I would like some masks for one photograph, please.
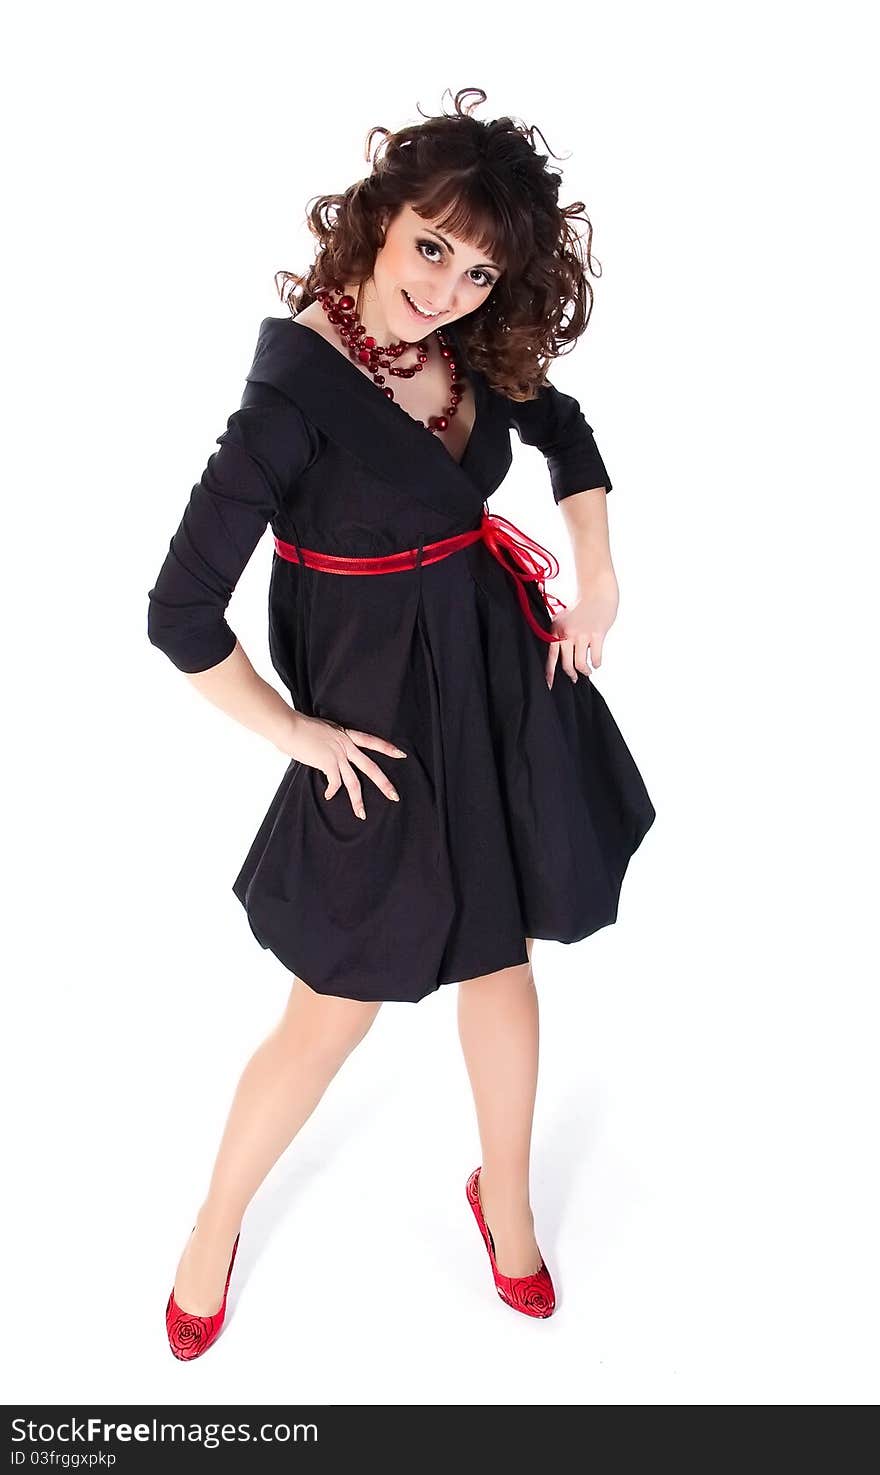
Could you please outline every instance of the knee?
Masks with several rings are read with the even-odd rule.
[[[367,1002],[321,995],[297,979],[281,1025],[296,1050],[329,1064],[341,1064],[363,1039],[371,1027],[381,1006],[381,1002]]]
[[[530,959],[527,963],[516,964],[489,974],[482,975],[461,981],[459,985],[459,998],[473,998],[483,1000],[499,996],[503,999],[509,998],[512,993],[535,988]]]
[[[344,1058],[350,1054],[369,1032],[381,1007],[381,1003],[364,1003],[354,1000],[344,1001],[352,1004],[356,1007],[328,1020],[325,1035],[327,1050]]]

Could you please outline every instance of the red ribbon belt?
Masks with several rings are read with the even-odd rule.
[[[553,554],[500,514],[484,512],[478,528],[423,546],[421,564],[433,563],[478,541],[482,541],[500,564],[516,581],[517,595],[524,614],[534,633],[547,643],[563,640],[562,635],[544,630],[535,620],[524,586],[528,582],[536,583],[543,602],[551,618],[568,606],[543,587],[545,579],[559,575],[559,565]],[[287,543],[275,536],[275,549],[281,557],[321,571],[351,575],[392,573],[415,567],[418,562],[419,549],[407,549],[391,555],[362,558],[331,555]],[[507,562],[505,554],[513,560],[513,567]]]

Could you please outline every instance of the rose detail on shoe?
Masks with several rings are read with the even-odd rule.
[[[166,1326],[171,1349],[175,1356],[182,1360],[188,1360],[199,1355],[214,1335],[216,1318],[209,1317],[205,1318],[183,1312],[173,1301],[173,1292],[169,1299],[166,1314]]]
[[[541,1278],[530,1283],[515,1284],[511,1287],[512,1295],[517,1305],[534,1316],[541,1317],[549,1316],[554,1309],[555,1301],[548,1288]]]

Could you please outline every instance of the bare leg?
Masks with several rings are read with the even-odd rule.
[[[530,962],[460,982],[458,996],[458,1020],[459,1034],[476,1106],[482,1150],[480,1193],[484,1215],[493,1237],[498,1267],[503,1274],[515,1276],[532,1274],[538,1269],[541,1257],[535,1238],[529,1191],[529,1162],[533,1116],[537,1086],[539,1031],[538,1003],[531,966],[532,939],[525,939]]]
[[[183,1309],[206,1317],[219,1309],[231,1251],[246,1208],[261,1183],[317,1105],[332,1078],[369,1029],[382,1004],[321,995],[297,978],[281,1019],[248,1062],[239,1081],[222,1138],[207,1195],[178,1266],[174,1289],[175,1299]]]

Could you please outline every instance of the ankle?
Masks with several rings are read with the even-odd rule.
[[[199,1231],[212,1239],[233,1241],[240,1229],[241,1217],[235,1210],[230,1211],[207,1200],[199,1209],[196,1218],[196,1226]]]
[[[482,1167],[479,1180],[480,1199],[484,1202],[488,1197],[498,1209],[511,1214],[531,1216],[531,1210],[528,1184],[523,1182],[521,1176],[512,1177],[508,1174],[487,1172]]]

